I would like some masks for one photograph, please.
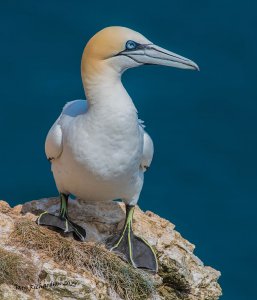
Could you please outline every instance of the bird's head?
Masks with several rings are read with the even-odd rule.
[[[186,69],[199,70],[198,66],[193,61],[162,48],[154,44],[139,33],[128,28],[116,26],[112,26],[104,29],[95,34],[89,41],[86,46],[83,54],[82,63],[82,71],[89,65],[94,66],[94,69],[101,69],[107,65],[120,73],[129,68],[136,67],[142,65],[160,65]]]

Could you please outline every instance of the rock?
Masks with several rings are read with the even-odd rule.
[[[205,265],[193,254],[194,245],[187,241],[175,230],[175,226],[168,221],[149,211],[145,213],[136,206],[133,226],[135,234],[144,237],[156,250],[159,266],[158,274],[154,275],[133,268],[116,255],[105,248],[104,241],[115,232],[122,229],[125,216],[124,205],[118,202],[106,203],[85,203],[79,200],[70,200],[69,209],[69,214],[72,220],[87,230],[88,242],[82,243],[75,241],[71,236],[58,233],[46,227],[38,226],[35,222],[37,216],[46,210],[52,213],[57,213],[59,209],[59,200],[55,198],[46,198],[33,201],[11,208],[5,201],[0,201],[0,299],[51,299],[55,300],[64,299],[111,299],[194,300],[216,300],[221,296],[221,289],[217,281],[221,273]]]

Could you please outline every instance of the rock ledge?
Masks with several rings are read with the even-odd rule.
[[[174,225],[168,221],[149,211],[145,212],[136,207],[134,218],[134,231],[136,235],[142,236],[153,246],[156,251],[159,263],[159,269],[158,274],[152,275],[140,270],[134,269],[116,255],[105,249],[104,240],[114,233],[122,228],[125,215],[123,203],[114,202],[109,204],[102,204],[83,203],[79,201],[70,201],[69,216],[77,223],[87,230],[88,242],[80,243],[74,240],[71,236],[63,235],[45,227],[40,227],[35,224],[36,217],[42,212],[47,210],[52,213],[57,213],[59,209],[58,198],[46,198],[33,201],[11,208],[5,201],[0,201],[0,299],[6,300],[63,299],[103,299],[108,300],[123,299],[210,300],[217,300],[221,295],[221,289],[217,281],[220,276],[220,272],[203,264],[193,253],[194,245],[186,240],[174,229]]]

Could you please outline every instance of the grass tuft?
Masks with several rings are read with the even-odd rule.
[[[13,253],[4,249],[0,248],[0,284],[6,283],[7,284],[22,286],[26,286],[37,282],[37,269],[31,261],[24,257],[20,254]]]
[[[24,218],[19,220],[15,225],[15,229],[11,235],[11,239],[12,243],[34,250],[40,251],[50,257],[56,262],[60,264],[68,264],[75,268],[84,269],[91,271],[93,275],[106,281],[117,293],[122,299],[139,300],[148,299],[154,289],[154,284],[149,275],[142,271],[134,268],[109,251],[102,245],[91,243],[82,243],[62,237],[59,234],[44,227],[39,226],[35,223]]]

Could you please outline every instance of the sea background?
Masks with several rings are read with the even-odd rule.
[[[84,98],[80,75],[80,60],[83,49],[88,39],[96,32],[106,26],[115,25],[127,26],[144,34],[148,39],[161,46],[193,60],[199,64],[201,71],[195,72],[155,66],[148,66],[130,70],[123,75],[123,82],[131,96],[155,144],[155,156],[151,167],[145,177],[145,183],[139,203],[142,209],[151,210],[174,223],[181,234],[196,245],[195,253],[207,264],[223,272],[220,281],[223,290],[223,300],[256,300],[257,288],[256,272],[257,264],[257,50],[257,1],[243,1],[149,1],[74,1],[60,0],[50,1],[0,1],[0,105],[1,109],[0,126],[0,164],[1,168],[0,189],[0,199],[5,199],[12,205],[58,194],[44,152],[44,141],[48,130],[67,101]]]

